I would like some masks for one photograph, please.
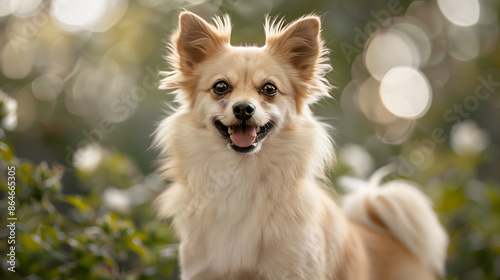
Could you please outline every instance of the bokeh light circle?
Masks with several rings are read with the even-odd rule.
[[[393,122],[397,117],[389,111],[387,109],[382,102],[378,93],[377,95],[378,90],[380,87],[380,82],[372,77],[366,79],[359,88],[356,94],[356,103],[363,113],[367,118],[374,122],[379,123],[385,124]]]
[[[411,46],[413,52],[416,48],[417,53],[412,53],[414,63],[418,63],[418,67],[425,67],[431,55],[432,48],[430,40],[428,33],[429,33],[428,29],[426,26],[408,21],[394,24],[389,30],[399,32],[404,34],[409,37],[403,37],[403,39],[411,41],[406,41],[407,44]]]
[[[456,25],[463,26],[470,26],[475,24],[479,21],[480,15],[480,4],[478,0],[437,0],[439,8],[445,17],[452,23]]]
[[[401,118],[414,119],[418,118],[424,115],[429,109],[432,97],[432,91],[428,81],[424,74],[412,67],[395,67],[388,72],[383,78],[380,85],[380,91],[379,91],[382,103],[391,113]]]
[[[51,100],[56,99],[61,92],[63,87],[63,83],[62,79],[58,76],[54,74],[45,74],[38,77],[32,82],[32,90],[35,97],[40,100]]]
[[[468,61],[474,59],[479,56],[480,50],[480,40],[476,30],[470,27],[454,26],[450,26],[448,33],[448,51],[451,56],[456,59],[462,61]]]
[[[109,1],[95,0],[54,0],[52,2],[51,11],[52,15],[57,21],[60,27],[69,32],[77,32],[83,29],[95,32],[103,32],[107,30],[118,22],[124,14],[127,8],[127,0],[113,0]]]
[[[420,63],[419,52],[417,48],[410,37],[402,32],[395,30],[378,32],[369,43],[365,53],[365,61],[366,67],[372,76],[377,80],[381,80],[386,73],[395,66],[410,66],[417,67]]]
[[[410,119],[401,118],[397,118],[397,119],[390,123],[386,124],[379,124],[375,126],[375,131],[377,138],[381,140],[384,143],[394,145],[400,145],[404,143],[409,140],[415,128],[416,124],[416,120]]]
[[[21,1],[9,0],[2,0],[4,1],[0,1],[0,17],[6,16],[12,13],[17,10],[20,5],[21,5]]]

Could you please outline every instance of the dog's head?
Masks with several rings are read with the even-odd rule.
[[[173,70],[163,73],[167,76],[162,80],[161,88],[176,90],[177,99],[193,117],[200,129],[217,131],[218,140],[240,153],[256,153],[261,149],[264,142],[285,130],[293,130],[299,117],[304,114],[310,114],[308,105],[320,97],[328,94],[329,85],[323,76],[330,70],[329,65],[325,63],[327,53],[320,36],[320,19],[315,16],[304,17],[284,27],[282,22],[268,19],[265,24],[266,36],[266,44],[262,47],[236,47],[230,45],[231,25],[228,17],[215,19],[213,26],[191,12],[182,12],[180,16],[178,28],[171,38],[169,61]]]

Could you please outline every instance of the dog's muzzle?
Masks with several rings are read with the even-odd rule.
[[[223,138],[228,141],[232,149],[238,152],[242,153],[246,153],[250,152],[256,148],[259,142],[265,138],[274,125],[273,121],[268,122],[263,126],[255,126],[249,122],[241,121],[238,123],[231,125],[225,125],[219,120],[215,120],[214,124]]]

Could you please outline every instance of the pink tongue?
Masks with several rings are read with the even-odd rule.
[[[234,126],[232,130],[232,132],[231,139],[234,144],[239,147],[244,148],[251,146],[254,142],[256,138],[256,131],[255,127],[251,126],[248,126],[242,125],[240,126]]]

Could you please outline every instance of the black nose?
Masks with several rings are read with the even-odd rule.
[[[254,105],[248,102],[238,102],[233,105],[233,112],[236,118],[237,118],[244,121],[250,119],[254,113],[255,109]]]

